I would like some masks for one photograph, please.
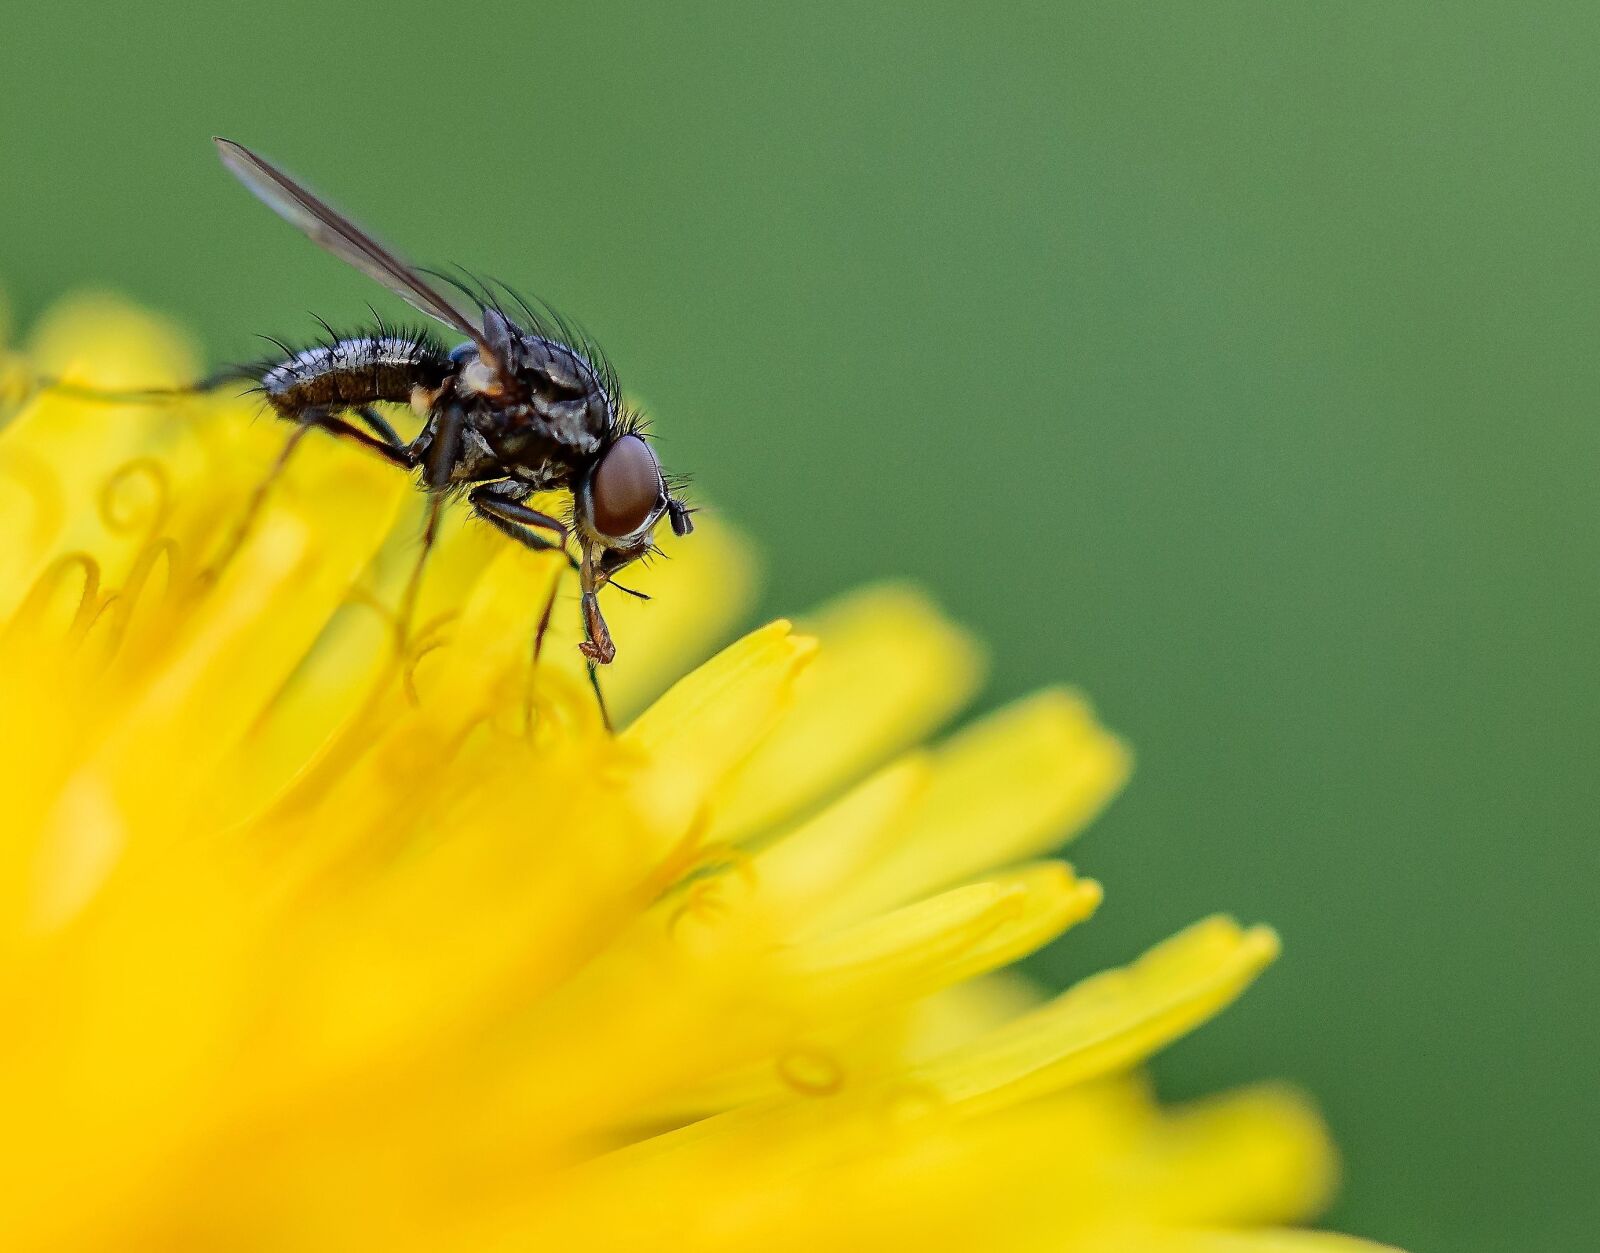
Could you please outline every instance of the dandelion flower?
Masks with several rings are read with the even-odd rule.
[[[644,576],[655,602],[611,607],[622,657],[608,678],[623,730],[607,733],[576,665],[574,605],[560,593],[555,636],[535,661],[530,629],[563,568],[469,524],[453,524],[430,567],[408,647],[398,652],[392,612],[415,550],[417,494],[403,476],[331,441],[308,440],[234,549],[224,543],[285,434],[242,401],[203,397],[134,407],[43,391],[14,404],[0,438],[0,986],[8,1028],[0,1038],[0,1239],[7,1250],[795,1250],[892,1248],[1260,1253],[1372,1246],[1291,1229],[1325,1197],[1333,1166],[1320,1124],[1300,1097],[1269,1085],[1166,1111],[1137,1076],[1141,1060],[1231,1002],[1277,952],[1273,932],[1213,917],[1051,1000],[1032,994],[1004,968],[1092,914],[1101,889],[1047,854],[1091,819],[1123,783],[1128,754],[1078,697],[1057,690],[1020,702],[929,749],[918,747],[972,690],[980,665],[974,646],[911,590],[881,586],[825,610],[801,630],[774,622],[703,660],[739,610],[751,563],[736,536],[709,524]],[[177,383],[195,372],[183,340],[151,318],[104,300],[55,312],[3,377],[50,375],[100,389]]]

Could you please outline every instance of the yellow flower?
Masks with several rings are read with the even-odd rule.
[[[572,596],[557,599],[557,630],[535,665],[528,641],[561,565],[457,523],[430,566],[410,647],[397,657],[391,612],[414,555],[417,494],[401,474],[330,441],[308,440],[232,554],[229,536],[285,433],[242,400],[189,398],[157,406],[88,402],[56,390],[26,397],[0,435],[0,973],[1,1245],[22,1250],[795,1250],[870,1249],[1252,1251],[1351,1248],[1358,1242],[1283,1229],[1319,1205],[1333,1170],[1320,1123],[1294,1094],[1269,1086],[1166,1112],[1134,1074],[1140,1060],[1231,1002],[1277,952],[1274,933],[1214,917],[1052,1000],[1040,1000],[1002,968],[1093,913],[1101,889],[1046,853],[1092,818],[1124,780],[1128,755],[1075,695],[1047,691],[926,750],[915,747],[970,694],[981,665],[972,645],[910,590],[878,587],[823,612],[801,633],[774,622],[691,669],[739,612],[751,565],[736,536],[708,524],[642,577],[656,600],[610,606],[621,658],[606,679],[626,730],[607,735],[578,669]],[[196,372],[185,344],[152,319],[104,301],[58,311],[40,330],[22,371],[104,388],[174,384]]]

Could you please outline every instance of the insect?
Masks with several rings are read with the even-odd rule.
[[[398,334],[381,325],[368,334],[336,335],[314,347],[263,363],[251,373],[276,415],[299,425],[290,443],[314,429],[355,443],[406,471],[417,471],[428,501],[421,553],[401,617],[406,617],[447,496],[463,495],[475,515],[531,550],[561,550],[578,573],[584,636],[579,646],[591,672],[614,659],[616,650],[599,607],[598,593],[618,572],[653,550],[653,534],[664,517],[679,537],[692,531],[692,512],[667,479],[635,416],[623,405],[615,376],[590,345],[514,296],[526,327],[509,316],[494,291],[413,267],[277,167],[240,144],[216,138],[222,164],[267,206],[330,252],[464,339],[448,351],[431,333]],[[404,442],[375,406],[383,402],[408,404],[424,422],[419,435]],[[571,493],[571,517],[564,521],[527,505],[529,496],[552,489]],[[473,302],[469,314],[446,287]]]

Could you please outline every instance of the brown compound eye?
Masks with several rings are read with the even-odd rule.
[[[618,539],[631,535],[644,526],[659,509],[662,498],[662,480],[658,461],[647,443],[635,434],[619,438],[604,455],[593,473],[590,485],[593,527],[601,535]]]

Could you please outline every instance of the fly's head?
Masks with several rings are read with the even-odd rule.
[[[685,536],[693,529],[691,511],[682,499],[673,495],[653,449],[641,434],[629,431],[613,439],[574,488],[574,522],[581,546],[593,550],[597,588],[626,566],[651,551],[656,528],[665,517],[676,535]]]
[[[615,657],[615,649],[598,606],[597,593],[618,572],[653,550],[655,529],[665,517],[676,535],[685,536],[693,529],[692,510],[670,490],[653,450],[641,435],[630,430],[613,439],[573,489],[574,525],[581,555],[579,566],[586,638],[579,648],[592,663],[607,664]]]
[[[475,370],[487,380],[479,390],[507,414],[527,412],[528,422],[519,421],[503,447],[511,449],[519,433],[543,447],[550,441],[582,454],[582,467],[570,481],[587,635],[583,650],[594,662],[608,663],[614,654],[595,595],[623,569],[653,551],[656,527],[665,519],[678,537],[693,531],[692,510],[672,489],[653,450],[634,421],[622,413],[614,377],[563,342],[523,331],[492,306],[484,314],[484,344],[462,370],[465,381],[476,386]]]

